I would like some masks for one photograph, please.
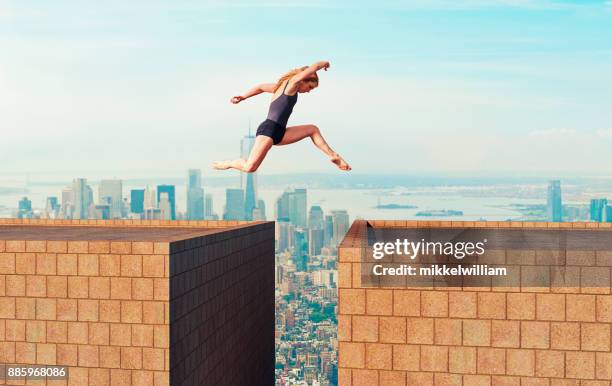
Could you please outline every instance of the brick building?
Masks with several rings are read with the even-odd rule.
[[[64,365],[69,367],[69,381],[38,381],[33,384],[74,385],[270,385],[274,378],[274,224],[270,222],[176,221],[20,220],[0,218],[0,364]]]
[[[582,223],[547,223],[408,221],[355,221],[339,249],[339,385],[387,386],[392,385],[545,385],[549,386],[574,385],[610,385],[612,378],[611,328],[612,324],[612,299],[610,284],[612,224]],[[363,265],[372,241],[372,230],[387,229],[403,231],[412,228],[443,228],[495,230],[502,233],[511,229],[519,229],[530,234],[538,230],[580,231],[579,237],[573,237],[584,245],[584,250],[548,250],[508,248],[491,252],[489,257],[523,275],[516,285],[499,286],[492,282],[469,286],[454,285],[412,286],[404,285],[388,286],[365,284]],[[549,285],[525,285],[525,276],[547,265],[553,273],[562,268],[565,285],[553,285],[554,275],[547,277]],[[604,248],[596,248],[601,243],[608,245]],[[561,239],[567,245],[568,236]]]

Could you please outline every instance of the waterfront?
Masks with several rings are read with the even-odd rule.
[[[545,199],[519,197],[466,195],[464,189],[449,191],[447,187],[442,188],[432,187],[426,190],[420,189],[403,189],[401,194],[394,194],[388,189],[308,189],[308,206],[318,204],[327,210],[338,209],[346,209],[352,218],[383,219],[423,219],[415,214],[420,211],[443,210],[461,210],[465,215],[452,217],[453,220],[477,220],[483,218],[491,221],[516,220],[521,219],[522,213],[510,206],[514,204],[529,205],[543,204]],[[70,184],[70,180],[66,180],[65,184],[32,184],[27,191],[15,189],[0,195],[0,217],[10,217],[18,202],[23,196],[27,196],[32,202],[34,209],[42,209],[48,196],[60,196],[62,188]],[[276,200],[283,192],[283,188],[259,188],[258,196],[265,201],[267,218],[272,219],[274,215],[274,205]],[[214,212],[222,214],[225,201],[225,187],[208,187],[204,185],[205,193],[212,194]],[[185,185],[176,185],[177,208],[185,208],[186,191]],[[375,208],[379,199],[383,202],[405,205],[413,205],[417,208],[379,209]],[[124,192],[145,186],[124,184]],[[92,189],[97,192],[97,181],[91,181]],[[154,184],[149,185],[155,189]]]

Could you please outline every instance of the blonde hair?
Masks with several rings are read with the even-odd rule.
[[[275,92],[280,88],[285,81],[288,81],[294,76],[308,68],[310,66],[302,66],[304,67],[295,68],[281,76],[277,82],[274,91]],[[319,79],[317,74],[315,72],[313,75],[303,80],[306,81],[313,81],[317,83],[318,84]]]

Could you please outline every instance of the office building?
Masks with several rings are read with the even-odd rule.
[[[145,189],[134,189],[130,191],[130,213],[140,214],[144,213]]]
[[[215,215],[214,216],[213,202],[213,198],[212,194],[206,194],[205,197],[205,219],[208,220],[212,220]]]
[[[324,229],[324,214],[322,208],[318,205],[313,205],[310,209],[308,219],[308,228],[313,229]]]
[[[278,221],[276,225],[278,234],[276,238],[278,242],[277,249],[280,253],[294,247],[294,238],[295,226],[287,221]]]
[[[169,206],[170,206],[170,220],[176,220],[176,212],[175,189],[175,185],[157,185],[157,203],[159,208],[161,193],[167,193]]]
[[[276,201],[275,207],[276,213],[276,221],[289,221],[289,198],[291,193],[288,189],[281,194],[281,195]]]
[[[561,185],[559,180],[553,180],[549,182],[547,190],[547,213],[548,221],[555,222],[562,222],[562,204],[561,189]]]
[[[335,247],[341,242],[349,228],[349,216],[346,210],[332,210],[333,231],[332,242]]]
[[[243,220],[245,216],[244,215],[244,191],[241,189],[226,189],[226,202],[225,211],[223,217],[224,220]]]
[[[205,215],[204,202],[204,191],[202,187],[202,183],[201,170],[197,169],[191,169],[188,171],[187,192],[187,220],[203,220]]]
[[[324,245],[328,246],[331,244],[333,237],[333,228],[334,230],[333,218],[330,214],[325,216],[324,225]]]
[[[72,185],[73,203],[74,207],[73,208],[72,218],[77,219],[88,219],[89,208],[93,201],[93,192],[91,188],[87,183],[87,180],[84,178],[75,178]]]
[[[244,190],[245,200],[245,219],[252,220],[252,210],[257,207],[258,197],[258,179],[257,172],[250,173],[240,172],[240,189]],[[243,159],[248,159],[255,142],[255,136],[251,135],[249,127],[249,134],[243,137],[240,144],[240,157]]]
[[[257,199],[255,194],[254,179],[254,173],[247,173],[246,178],[245,203],[244,214],[246,220],[253,220],[253,211],[256,207],[257,203]]]
[[[172,211],[170,202],[168,192],[161,192],[158,207],[159,205],[160,215],[162,220],[171,220],[172,218]]]
[[[289,199],[289,220],[297,227],[307,228],[307,190],[303,188],[299,188],[301,189],[296,189],[290,194]]]
[[[308,254],[312,256],[321,255],[321,250],[324,245],[324,229],[318,228],[310,228],[308,232]]]
[[[123,195],[122,192],[122,180],[102,180],[99,185],[98,190],[99,203],[109,205],[110,209],[109,214],[110,218],[121,218],[122,216]]]
[[[590,203],[590,220],[597,222],[605,222],[604,218],[606,217],[607,198],[601,198],[599,199],[592,199]]]

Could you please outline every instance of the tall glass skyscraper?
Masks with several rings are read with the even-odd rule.
[[[253,211],[257,206],[258,199],[257,182],[257,172],[251,173],[240,172],[240,188],[244,191],[245,197],[245,201],[244,216],[246,220],[253,220]],[[255,136],[251,135],[249,129],[249,134],[243,137],[240,144],[240,157],[247,160],[255,142]]]
[[[308,227],[311,229],[324,229],[324,214],[322,208],[318,205],[314,205],[310,207],[308,222]]]
[[[130,210],[132,213],[141,214],[144,212],[145,189],[134,189],[130,191]]]
[[[176,212],[175,189],[175,185],[157,185],[157,204],[159,208],[159,206],[161,193],[167,193],[168,197],[168,200],[170,208],[170,219],[175,221],[176,217]]]
[[[93,192],[91,188],[87,183],[87,180],[84,178],[77,178],[73,180],[72,192],[74,201],[73,216],[72,218],[77,219],[87,219],[88,217],[89,206],[93,203]]]
[[[330,245],[332,241],[334,228],[333,218],[330,214],[325,216],[324,225],[324,245]]]
[[[242,189],[226,189],[226,203],[225,212],[223,216],[224,220],[244,220],[244,193]]]
[[[333,226],[333,245],[336,246],[341,242],[348,230],[350,225],[348,212],[345,210],[332,210]]]
[[[122,188],[122,180],[102,180],[99,185],[98,190],[99,203],[109,205],[109,218],[122,218],[122,207],[123,203]]]
[[[590,203],[590,220],[597,222],[603,222],[606,216],[607,198],[602,198],[600,199],[592,199]]]
[[[205,197],[205,217],[208,221],[209,220],[213,219],[213,213],[214,215],[213,206],[213,198],[212,194],[206,194]]]
[[[308,224],[307,219],[307,190],[302,188],[284,191],[282,195],[276,200],[276,213],[277,221],[288,221],[297,227],[306,228]]]
[[[548,220],[552,222],[562,222],[562,206],[561,189],[561,185],[559,180],[550,180],[547,191],[547,210]]]
[[[191,169],[188,171],[187,190],[187,219],[192,220],[200,220],[204,219],[204,191],[202,187],[202,183],[201,170],[197,169]]]
[[[247,181],[245,193],[245,203],[244,214],[246,220],[253,220],[253,211],[256,207],[257,202],[255,194],[255,190],[254,183],[255,178],[254,173],[247,173],[246,179]]]
[[[307,191],[304,187],[299,189],[295,189],[293,193],[290,194],[289,201],[289,218],[292,223],[297,227],[307,228]]]
[[[282,195],[277,199],[276,204],[276,221],[289,221],[289,199],[291,192],[289,191],[284,191]]]

